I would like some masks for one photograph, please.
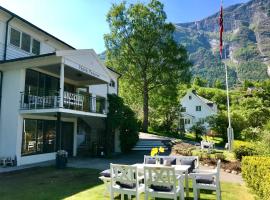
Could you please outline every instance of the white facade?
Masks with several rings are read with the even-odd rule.
[[[120,74],[104,66],[99,59],[94,50],[77,50],[64,42],[47,33],[16,15],[0,7],[0,71],[1,75],[0,136],[0,158],[5,158],[10,157],[17,160],[17,165],[30,164],[55,159],[55,150],[62,148],[68,147],[71,155],[76,156],[78,152],[83,145],[91,145],[94,149],[102,139],[102,135],[98,135],[105,131],[105,122],[107,106],[107,94],[117,94],[118,90],[118,80]],[[61,130],[66,128],[71,133],[66,135]],[[119,145],[118,139],[117,135],[113,143]],[[118,146],[114,147],[118,151]]]
[[[185,128],[185,130],[188,130],[194,125],[198,122],[201,122],[207,129],[209,124],[205,121],[207,117],[217,114],[217,105],[211,101],[208,100],[200,96],[194,91],[188,91],[186,95],[182,98],[180,103],[181,105],[182,110],[181,114]]]

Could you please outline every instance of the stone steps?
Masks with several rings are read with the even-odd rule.
[[[132,150],[137,151],[150,151],[152,148],[157,147],[162,147],[166,150],[169,148],[165,145],[163,140],[151,139],[140,139],[137,143],[133,148]]]

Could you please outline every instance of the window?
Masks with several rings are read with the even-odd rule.
[[[22,40],[21,49],[25,51],[30,52],[31,43],[31,39],[30,35],[23,33],[22,34]]]
[[[186,112],[186,107],[182,107],[181,110],[181,112]]]
[[[189,100],[193,99],[192,98],[192,96],[189,96]]]
[[[199,123],[204,124],[206,122],[205,118],[199,118]]]
[[[40,55],[40,42],[33,38],[28,34],[19,31],[14,29],[15,28],[10,28],[10,44],[11,44],[15,46],[20,48],[25,51],[36,55]]]
[[[201,106],[196,106],[196,111],[201,111]]]
[[[55,152],[56,150],[56,121],[52,120],[45,120],[29,119],[25,119],[24,122],[24,126],[22,136],[22,155],[30,155],[35,154],[46,153]]]
[[[40,54],[40,42],[34,39],[32,41],[32,53],[38,55]]]
[[[11,44],[16,46],[19,47],[20,47],[21,33],[18,31],[12,28],[10,30],[10,42]]]
[[[112,87],[115,87],[115,81],[111,80],[109,85]]]
[[[190,122],[190,119],[186,119],[184,120],[185,124],[190,124],[191,120]]]

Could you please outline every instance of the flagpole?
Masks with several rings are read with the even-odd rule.
[[[233,143],[234,137],[233,129],[231,125],[230,105],[229,93],[228,78],[228,68],[226,64],[226,62],[224,62],[225,70],[225,78],[226,90],[227,102],[227,106],[228,124],[227,132],[228,142],[228,147],[229,151],[232,151],[233,147]],[[225,34],[223,23],[223,0],[221,0],[221,5],[220,22],[220,26],[222,26],[220,32],[221,51],[220,53],[221,59],[221,63],[222,61],[222,53],[223,47],[222,36],[222,32],[224,32]],[[224,58],[226,61],[226,46],[224,45],[225,46],[224,51]]]

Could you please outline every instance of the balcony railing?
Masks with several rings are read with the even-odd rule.
[[[99,97],[93,97],[89,95],[91,94],[85,94],[73,93],[65,91],[63,95],[63,107],[66,109],[76,110],[81,111],[95,113],[106,114],[107,112],[107,101],[105,98]],[[21,110],[27,110],[48,109],[59,108],[60,103],[60,97],[59,95],[51,96],[39,96],[22,92],[21,94],[20,107]]]

